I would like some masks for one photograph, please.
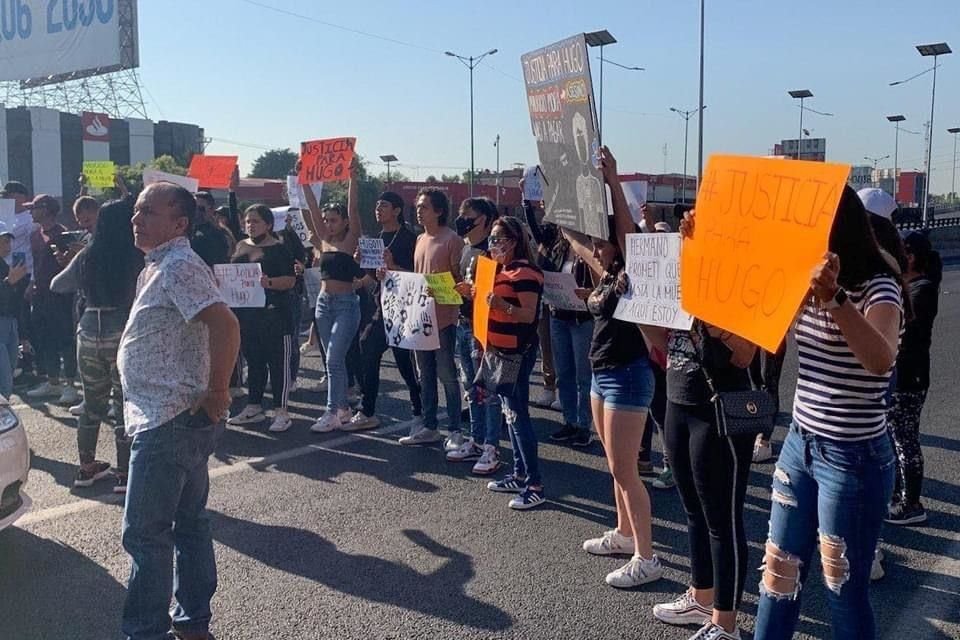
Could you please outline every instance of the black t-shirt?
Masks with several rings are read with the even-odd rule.
[[[934,320],[938,313],[939,287],[926,277],[922,276],[909,281],[907,289],[911,303],[913,315],[905,324],[896,365],[896,384],[899,391],[912,392],[928,390],[930,383],[930,353]]]
[[[216,264],[224,264],[230,261],[230,242],[223,230],[208,222],[204,222],[196,226],[190,240],[191,246],[206,264],[211,267]]]
[[[587,306],[594,319],[593,335],[589,355],[593,371],[608,370],[628,365],[639,359],[647,357],[648,353],[641,331],[636,324],[619,320],[613,317],[619,298],[615,290],[616,274],[605,273],[600,282],[588,300]]]
[[[401,225],[397,231],[393,232],[382,231],[381,234],[385,249],[389,249],[396,265],[400,270],[407,271],[414,271],[414,250],[416,242],[416,237],[412,231],[405,225]]]
[[[0,259],[0,316],[11,318],[18,318],[20,314],[25,292],[30,279],[29,275],[25,276],[15,284],[11,285],[5,282],[10,270],[9,266],[5,260]]]
[[[711,396],[702,368],[702,363],[706,365],[717,391],[734,391],[749,390],[751,386],[748,371],[735,366],[730,362],[731,351],[718,339],[709,336],[700,322],[696,321],[691,331],[672,330],[668,332],[666,383],[667,399],[674,403],[689,406],[697,406],[709,403]],[[692,333],[697,338],[696,347]]]
[[[261,266],[262,273],[269,278],[295,276],[293,256],[288,248],[281,243],[261,247],[262,255],[258,260],[251,260],[249,253],[234,258],[231,262],[240,263],[258,262]],[[292,333],[293,329],[292,307],[291,309],[293,290],[287,290],[265,289],[266,307],[278,310],[283,333]],[[237,309],[236,311],[246,313],[251,312],[256,313],[262,310],[252,309]]]
[[[489,242],[488,238],[484,238],[480,243],[471,246],[463,251],[461,255],[460,266],[460,271],[464,278],[473,281],[476,274],[476,259],[480,256],[484,256],[489,257]],[[472,320],[473,308],[473,300],[464,299],[464,301],[460,308],[460,315],[467,320]]]

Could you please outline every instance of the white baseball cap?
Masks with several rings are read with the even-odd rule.
[[[888,220],[892,220],[892,215],[897,209],[897,203],[891,195],[879,188],[865,188],[858,191],[857,194],[868,212]]]

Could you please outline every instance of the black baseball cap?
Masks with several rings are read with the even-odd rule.
[[[391,191],[387,191],[380,194],[377,201],[383,201],[388,203],[395,208],[403,209],[405,205],[403,199],[396,193]]]
[[[0,195],[7,197],[18,194],[28,197],[30,196],[30,192],[24,184],[18,181],[10,181],[5,184]]]

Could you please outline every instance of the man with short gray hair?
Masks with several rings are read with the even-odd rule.
[[[123,387],[126,433],[133,438],[123,525],[123,545],[133,559],[121,629],[132,640],[157,640],[174,635],[185,640],[207,640],[209,636],[210,602],[217,586],[216,566],[206,505],[209,487],[208,458],[213,451],[231,400],[227,388],[239,346],[239,323],[222,298],[211,270],[190,247],[189,237],[196,215],[196,203],[189,191],[167,182],[149,185],[138,197],[132,221],[135,245],[146,253],[134,303],[120,343],[117,362]],[[178,602],[171,616],[169,609],[172,594]],[[174,551],[177,557],[174,577]]]

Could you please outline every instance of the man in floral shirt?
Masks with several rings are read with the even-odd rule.
[[[145,252],[145,267],[140,276],[137,292],[119,347],[118,364],[124,395],[124,416],[127,435],[133,437],[123,528],[123,545],[133,559],[121,629],[132,640],[168,638],[171,630],[185,640],[209,639],[210,601],[216,589],[216,568],[206,504],[209,485],[207,462],[212,453],[230,403],[229,381],[239,346],[239,328],[235,318],[220,295],[211,270],[190,247],[189,235],[197,214],[195,199],[187,190],[166,182],[149,185],[139,196],[132,221],[136,246]],[[172,620],[169,608],[174,582],[177,586],[177,603]],[[172,563],[177,550],[176,579]]]

